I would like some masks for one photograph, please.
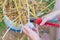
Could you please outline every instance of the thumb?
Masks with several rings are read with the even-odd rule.
[[[40,24],[41,26],[45,24],[48,20],[47,19],[43,19],[41,23]]]

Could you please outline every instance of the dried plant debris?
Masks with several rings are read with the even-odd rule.
[[[0,22],[2,22],[2,18],[0,18]]]
[[[0,17],[1,19],[3,15],[0,13]]]
[[[8,19],[13,20],[18,17],[18,12],[13,12],[15,13],[6,13],[6,15],[10,18]]]
[[[0,22],[2,22],[2,18],[3,16],[0,12]]]

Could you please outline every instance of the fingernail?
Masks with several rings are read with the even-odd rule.
[[[42,24],[39,25],[42,26]]]

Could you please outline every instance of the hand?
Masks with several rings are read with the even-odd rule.
[[[23,32],[32,40],[41,40],[38,34],[34,31],[28,27],[25,26],[23,29]]]
[[[44,18],[41,23],[40,25],[44,25],[47,21],[51,20],[56,17],[60,16],[60,10],[55,10],[57,11],[51,12],[51,13],[44,16],[43,18]]]

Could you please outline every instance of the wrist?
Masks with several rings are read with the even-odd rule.
[[[52,12],[53,15],[53,12],[55,17],[56,17],[60,15],[60,10],[59,10]]]
[[[33,40],[41,40],[41,38],[39,37],[37,37]]]

